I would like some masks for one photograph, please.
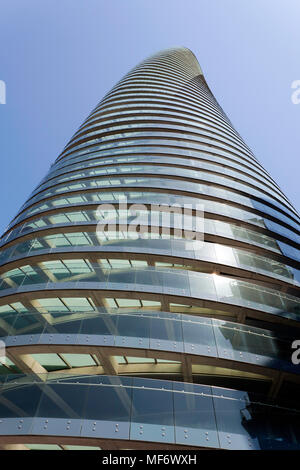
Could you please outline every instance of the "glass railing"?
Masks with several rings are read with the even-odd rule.
[[[280,243],[275,239],[265,234],[226,222],[204,218],[204,233],[229,239],[243,242],[247,244],[257,246],[266,250],[281,254],[293,259],[300,261],[300,251],[286,244]],[[22,253],[27,254],[32,250],[36,250],[51,247],[66,246],[95,245],[94,238],[95,230],[92,228],[90,232],[87,227],[86,232],[66,233],[56,233],[23,241],[0,251],[0,263],[6,263],[12,256],[21,256]],[[99,197],[99,202],[105,202],[115,204],[119,199],[120,193],[94,193],[93,198]],[[149,199],[146,195],[140,194],[141,199],[137,199],[138,193],[121,193],[132,203],[148,203]],[[120,239],[120,235],[116,234],[114,235],[108,230],[102,233],[101,245],[106,241]],[[160,206],[164,203],[169,204],[176,203],[177,198],[167,195],[159,195]],[[86,196],[81,195],[79,201],[77,197],[70,197],[67,202],[80,204],[90,204]],[[54,202],[50,200],[44,207],[40,207],[40,211],[51,209],[51,203]],[[152,204],[156,203],[157,198],[155,193],[151,193]],[[182,203],[186,202],[192,203],[195,201],[190,198],[183,198]],[[4,238],[0,244],[2,246],[9,240]],[[62,198],[60,202],[63,206],[67,201]],[[157,238],[163,238],[163,235],[157,234]],[[81,233],[86,233],[82,239]],[[17,237],[16,228],[14,232]],[[171,234],[169,238],[174,238]],[[167,196],[166,198],[161,196]]]
[[[41,181],[35,190],[39,189],[40,190],[43,184],[61,175],[67,178],[71,176],[70,172],[97,166],[101,166],[132,163],[140,162],[149,163],[149,162],[187,166],[194,168],[200,168],[207,162],[211,163],[222,172],[223,170],[228,171],[239,172],[241,180],[246,176],[252,179],[254,185],[257,182],[274,190],[282,196],[287,204],[288,202],[280,192],[275,183],[271,183],[267,178],[254,172],[251,168],[242,164],[220,157],[213,155],[197,155],[197,159],[187,155],[185,158],[178,157],[182,153],[178,152],[178,156],[177,156],[175,152],[174,156],[156,156],[156,152],[152,150],[152,153],[148,155],[133,155],[127,156],[118,156],[106,158],[100,155],[96,158],[89,160],[80,161],[77,163],[70,163],[57,169],[53,168]]]
[[[24,259],[28,256],[41,255],[49,253],[59,255],[65,252],[74,252],[75,246],[77,252],[84,252],[85,247],[88,253],[97,252],[101,257],[105,256],[105,252],[121,252],[150,254],[157,257],[163,255],[177,258],[171,262],[179,264],[184,259],[195,260],[210,263],[217,263],[223,266],[244,269],[251,272],[267,276],[296,285],[300,286],[300,270],[268,257],[258,255],[253,252],[215,243],[193,240],[185,240],[183,234],[181,239],[175,239],[173,234],[171,239],[158,238],[155,234],[151,240],[151,232],[143,232],[143,238],[139,238],[140,233],[135,233],[133,226],[131,232],[119,234],[119,238],[111,232],[93,233],[86,232],[58,234],[35,238],[16,245],[0,252],[0,265],[18,260]],[[185,267],[192,271],[202,270],[194,266]],[[31,259],[30,264],[35,261]]]
[[[234,193],[226,189],[218,188],[212,185],[208,185],[200,183],[188,182],[180,180],[174,180],[167,178],[163,178],[163,188],[173,191],[175,186],[176,191],[184,191],[190,193],[193,197],[196,193],[201,197],[202,194],[215,198],[240,204],[255,211],[257,210],[265,214],[275,218],[280,222],[288,224],[292,229],[281,227],[284,231],[291,232],[291,237],[299,243],[299,235],[293,232],[299,230],[299,225],[291,219],[280,212],[266,205],[252,199]],[[80,180],[67,184],[55,187],[37,195],[25,204],[22,210],[39,201],[47,198],[64,194],[67,198],[69,192],[81,192],[100,189],[111,190],[118,187],[125,187],[157,188],[161,189],[162,185],[162,179],[154,177],[140,177],[128,175],[116,177],[87,180]],[[242,210],[221,202],[227,212],[231,213],[235,210]],[[252,215],[253,218],[260,217],[254,213]],[[200,199],[198,203],[203,203]]]
[[[248,185],[246,180],[245,184],[237,182],[236,175],[232,175],[233,179],[228,178],[207,172],[186,169],[182,168],[145,165],[125,166],[117,166],[113,168],[108,168],[88,169],[78,174],[78,179],[74,179],[75,188],[77,183],[85,183],[89,186],[94,184],[94,180],[89,180],[86,178],[93,178],[106,177],[113,173],[116,176],[122,178],[124,174],[134,175],[137,174],[161,175],[169,177],[175,176],[177,178],[186,178],[185,185],[192,185],[196,183],[192,181],[190,183],[188,179],[200,180],[205,184],[206,182],[231,188],[261,199],[263,201],[261,204],[264,212],[269,213],[291,225],[299,231],[299,224],[288,216],[296,217],[286,206],[286,202],[276,194],[272,196],[267,195],[266,192],[271,193],[273,191],[261,185],[263,192],[255,189]],[[26,205],[31,204],[40,199],[69,190],[69,185],[72,185],[73,178],[72,177],[66,180],[67,185],[61,187],[62,182],[56,186],[51,185],[56,183],[53,180],[50,187],[35,195],[27,201]],[[246,197],[245,201],[247,205],[257,208],[257,203]],[[265,201],[275,207],[272,209],[262,203]],[[290,215],[285,215],[278,212],[276,208]],[[283,204],[275,199],[276,197],[282,200]],[[242,198],[239,197],[241,205],[243,202]]]
[[[45,229],[55,226],[60,227],[70,225],[82,225],[87,224],[94,225],[101,221],[96,210],[87,208],[90,205],[113,204],[122,203],[123,192],[120,193],[120,200],[117,193],[112,186],[112,191],[107,192],[107,197],[103,196],[99,191],[82,193],[75,195],[66,195],[63,197],[47,201],[37,206],[41,213],[40,217],[28,221],[13,228],[4,235],[1,240],[1,246],[20,236],[33,232],[37,229]],[[199,204],[203,211],[204,221],[208,221],[213,220],[206,217],[208,213],[214,216],[220,216],[234,219],[233,223],[214,221],[214,225],[223,228],[216,228],[214,234],[234,238],[231,234],[236,230],[226,228],[224,224],[234,226],[234,223],[244,222],[253,226],[268,229],[294,242],[299,243],[299,236],[294,232],[283,226],[249,211],[219,202],[186,197],[182,197],[180,207],[186,203],[191,205],[191,207],[199,210]],[[178,204],[180,197],[173,196],[157,197],[156,193],[138,193],[135,200],[134,193],[125,193],[129,204],[161,204],[161,213],[168,213],[163,209],[173,204]],[[247,234],[248,244],[252,240],[261,243],[258,239],[263,238],[271,240],[272,238],[263,234],[255,233],[252,229],[240,228],[244,236],[246,231],[252,234],[248,237]],[[142,187],[149,186],[146,182],[143,185],[142,180],[135,183],[130,182],[130,186]],[[43,215],[43,211],[54,209],[54,208],[61,209],[55,213]],[[152,180],[151,187],[157,190],[162,187],[157,182]],[[72,205],[76,206],[81,205],[87,207],[80,210],[72,209]],[[275,242],[271,245],[278,251],[278,247]],[[28,215],[34,215],[35,211],[35,205],[32,209],[33,213]],[[146,225],[153,225],[154,221],[152,220]],[[165,180],[164,187],[168,186]],[[118,212],[118,207],[116,207],[116,215]],[[269,244],[264,241],[263,244]]]
[[[300,449],[300,437],[299,433],[300,415],[298,411],[274,406],[255,401],[247,392],[208,386],[139,378],[104,376],[66,376],[52,380],[48,376],[35,377],[36,383],[28,377],[19,382],[11,378],[2,385],[0,413],[0,435],[21,435],[24,440],[26,435],[45,436],[68,436],[101,438],[177,444],[202,447],[232,449]]]
[[[28,313],[1,314],[0,336],[7,347],[14,346],[61,344],[72,347],[81,345],[92,346],[121,347],[120,354],[130,355],[130,348],[145,350],[149,352],[147,357],[151,357],[150,351],[164,351],[170,353],[170,359],[175,358],[174,353],[182,353],[253,364],[262,367],[282,370],[296,374],[300,374],[300,367],[291,362],[292,351],[291,346],[296,334],[291,331],[285,335],[268,330],[221,320],[200,317],[184,314],[153,311],[143,311],[116,313],[117,309],[111,309],[107,311],[67,313],[58,309],[50,313],[44,314],[38,312]],[[229,368],[233,367],[231,362]]]
[[[92,263],[88,260],[80,259],[74,260],[51,260],[43,262],[42,266],[28,265],[8,272],[0,285],[0,296],[2,297],[36,291],[53,290],[93,290],[98,291],[113,290],[125,292],[131,291],[139,295],[143,293],[149,293],[155,296],[169,295],[179,297],[205,300],[231,306],[242,307],[299,321],[300,309],[300,299],[292,295],[256,284],[219,275],[188,271],[178,269],[147,267],[140,269],[103,269],[99,263]]]
[[[191,111],[187,112],[183,109],[175,106],[172,104],[167,111],[163,109],[158,110],[154,107],[147,107],[143,110],[139,109],[130,110],[130,105],[127,110],[122,110],[117,113],[113,110],[110,112],[106,112],[104,116],[95,112],[91,118],[86,120],[78,130],[74,133],[70,142],[73,142],[85,133],[91,131],[99,126],[109,125],[116,123],[124,123],[133,120],[150,120],[179,123],[183,123],[194,128],[201,128],[203,126],[212,130],[221,135],[224,135],[238,143],[248,151],[247,147],[233,130],[226,126],[217,119],[212,119],[211,114],[204,109],[200,112],[196,114]]]
[[[50,173],[54,173],[71,165],[81,162],[88,164],[88,162],[98,157],[104,158],[118,155],[118,158],[128,155],[131,156],[139,153],[149,155],[151,156],[156,154],[168,156],[181,156],[199,159],[204,159],[209,161],[213,161],[221,163],[229,161],[228,162],[244,167],[257,178],[262,180],[263,182],[267,179],[271,184],[278,187],[265,170],[259,171],[260,170],[248,162],[236,156],[219,150],[215,152],[200,150],[185,148],[175,148],[170,145],[169,147],[150,146],[144,145],[140,148],[135,146],[115,149],[97,151],[91,154],[91,153],[75,155],[71,157],[56,161],[51,167],[49,173],[42,181],[46,180]]]
[[[120,175],[124,173],[153,173],[170,174],[182,177],[200,179],[205,179],[210,178],[211,172],[215,173],[213,177],[216,182],[231,186],[232,179],[234,179],[234,188],[246,191],[244,185],[250,185],[249,193],[270,201],[279,207],[293,217],[296,216],[288,209],[288,204],[280,194],[268,185],[260,183],[252,178],[245,175],[238,171],[232,170],[208,163],[198,163],[198,165],[190,165],[194,169],[179,168],[172,166],[167,166],[169,162],[165,162],[162,157],[159,163],[166,163],[166,166],[152,165],[148,162],[132,165],[99,166],[95,168],[85,168],[80,171],[73,172],[58,176],[45,182],[34,191],[31,196],[32,197],[39,192],[63,182],[68,182],[82,178],[95,177],[99,176]],[[177,163],[170,159],[172,165]],[[229,177],[224,178],[220,174]],[[205,171],[199,171],[198,168]],[[268,196],[272,195],[273,199]],[[208,174],[204,172],[207,170]]]
[[[188,148],[192,150],[209,150],[214,153],[223,154],[229,156],[233,154],[235,156],[251,163],[259,170],[260,166],[255,160],[240,153],[229,148],[225,145],[215,145],[216,143],[213,139],[205,138],[198,141],[192,140],[188,141],[188,139],[184,141],[178,136],[171,139],[166,139],[165,133],[156,133],[156,134],[144,132],[145,133],[134,133],[139,135],[133,136],[135,135],[125,136],[125,132],[122,140],[118,140],[115,135],[114,138],[106,141],[100,141],[96,139],[88,144],[75,147],[68,154],[62,155],[57,159],[57,163],[67,159],[69,160],[79,155],[88,154],[100,150],[104,150],[110,148],[124,147],[130,145],[151,145],[156,144],[157,146],[178,147]],[[141,137],[138,140],[137,137]]]
[[[91,130],[86,128],[80,135],[71,140],[67,145],[65,149],[70,149],[70,147],[87,140],[94,136],[101,136],[110,132],[122,131],[130,128],[146,130],[156,128],[154,129],[163,131],[165,130],[177,132],[184,132],[187,137],[191,136],[191,140],[198,136],[205,135],[215,137],[217,141],[221,140],[226,144],[231,146],[243,153],[249,153],[248,149],[237,140],[214,128],[209,125],[209,121],[196,125],[191,125],[191,123],[183,120],[176,120],[171,118],[164,120],[160,118],[155,120],[151,118],[146,118],[146,122],[139,122],[139,119],[135,119],[131,120],[127,118],[127,122],[111,123],[106,122],[105,127],[101,124],[101,129]]]

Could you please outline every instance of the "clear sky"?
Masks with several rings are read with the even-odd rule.
[[[105,93],[131,68],[148,56],[164,48],[183,45],[191,49],[197,57],[210,87],[235,127],[298,210],[300,206],[299,176],[300,120],[300,104],[292,104],[292,82],[300,79],[300,0],[0,0],[0,79],[6,82],[6,104],[0,104],[0,229],[1,233],[33,189],[39,182],[71,136]]]

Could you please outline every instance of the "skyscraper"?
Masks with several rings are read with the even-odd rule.
[[[3,346],[0,404],[0,445],[4,448],[92,448],[111,449],[152,448],[300,449],[299,416],[300,367],[297,363],[297,341],[299,337],[299,216],[289,201],[238,134],[210,91],[195,56],[187,48],[175,48],[163,51],[143,61],[113,87],[85,120],[12,221],[1,239],[0,329]]]

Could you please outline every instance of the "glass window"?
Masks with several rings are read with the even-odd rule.
[[[78,367],[95,366],[96,364],[94,360],[91,355],[87,354],[63,353],[62,358],[72,367]]]
[[[61,358],[56,354],[47,353],[43,353],[41,354],[32,354],[32,357],[38,362],[48,371],[63,369],[67,369],[67,366]]]
[[[132,401],[133,399],[132,408],[132,422],[136,423],[155,424],[162,426],[166,425],[170,426],[174,425],[173,406],[173,394],[169,391],[138,389],[133,389]],[[153,441],[158,440],[156,435]]]
[[[105,387],[97,386],[90,386],[85,407],[85,412],[84,414],[86,419],[99,420],[106,420],[118,422],[130,421],[131,397],[132,389],[125,387],[115,387],[109,386]]]

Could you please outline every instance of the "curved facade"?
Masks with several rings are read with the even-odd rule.
[[[299,291],[300,282],[299,217],[292,205],[238,134],[210,91],[195,56],[187,48],[175,48],[160,52],[139,64],[114,86],[85,120],[12,221],[1,238],[0,267],[0,333],[6,347],[0,379],[0,445],[6,449],[42,448],[161,449],[209,448],[218,449],[300,449],[299,418],[300,366],[292,362],[292,342],[299,337],[300,316]]]

